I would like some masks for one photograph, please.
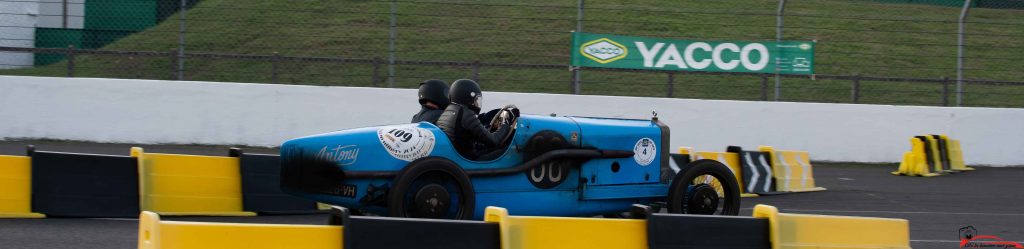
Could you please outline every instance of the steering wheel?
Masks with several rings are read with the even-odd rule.
[[[508,106],[501,108],[491,121],[489,128],[491,132],[497,131],[501,126],[508,125],[510,129],[506,136],[500,139],[502,145],[506,144],[512,137],[515,132],[517,121],[518,121],[519,111],[515,106]]]

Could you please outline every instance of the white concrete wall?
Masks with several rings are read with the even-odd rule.
[[[418,108],[414,89],[395,89],[136,80],[0,76],[0,137],[65,139],[103,142],[232,144],[275,146],[290,138],[342,129],[407,122]],[[485,92],[485,108],[495,108],[505,104],[517,104],[525,113],[635,118],[649,118],[651,111],[657,111],[660,118],[672,127],[672,147],[692,146],[699,150],[722,151],[728,145],[738,145],[753,150],[759,145],[772,145],[779,149],[809,150],[813,160],[867,162],[897,162],[910,147],[908,137],[919,134],[942,133],[960,139],[967,163],[1000,166],[1024,164],[1024,109],[964,108],[706,100]]]
[[[62,28],[81,29],[84,27],[85,5],[85,0],[66,0],[67,4],[66,6],[62,0],[48,0],[39,2],[39,11],[40,15],[37,27],[46,28]],[[67,27],[64,26],[64,9],[67,8]]]
[[[6,2],[0,3],[0,46],[11,47],[24,47],[29,48],[34,47],[35,29],[39,13],[39,3],[32,1],[22,1]],[[27,67],[31,67],[34,61],[34,57],[32,53],[0,52],[0,69],[6,69]]]

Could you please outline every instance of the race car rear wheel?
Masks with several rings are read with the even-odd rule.
[[[668,211],[672,213],[718,215],[738,215],[740,200],[739,187],[734,175],[726,166],[717,161],[704,159],[692,162],[675,176],[670,186],[668,200]]]
[[[473,219],[475,204],[475,193],[469,178],[465,171],[451,161],[441,158],[431,157],[417,160],[411,163],[398,173],[388,194],[388,206],[390,216],[399,217],[445,219]]]

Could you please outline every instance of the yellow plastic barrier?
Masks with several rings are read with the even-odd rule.
[[[740,188],[741,197],[757,197],[757,194],[747,193],[745,192],[746,188],[743,183],[742,172],[739,154],[730,152],[711,152],[699,151],[693,154],[694,160],[703,159],[708,159],[715,160],[727,166],[733,173]]]
[[[647,248],[647,225],[645,220],[581,218],[537,217],[521,216],[509,216],[507,209],[496,207],[487,207],[485,211],[485,222],[499,222],[501,243],[501,248],[506,249],[587,248],[610,248],[633,249]]]
[[[30,157],[20,156],[0,156],[0,218],[42,218],[46,215],[31,212],[31,161]]]
[[[776,190],[782,192],[803,192],[822,191],[827,189],[821,187],[817,187],[813,175],[813,168],[809,159],[809,153],[805,151],[794,151],[776,150],[770,146],[760,146],[759,150],[770,154],[772,172],[775,179]]]
[[[927,157],[925,150],[924,142],[915,137],[910,137],[911,147],[911,151],[904,153],[904,156],[897,171],[891,173],[895,175],[919,176],[928,177],[937,176],[941,174],[933,172],[933,167],[929,167],[927,163]]]
[[[896,175],[914,175],[915,169],[917,163],[914,159],[914,156],[912,152],[905,152],[901,161],[898,167],[897,171],[891,172],[891,174]]]
[[[864,217],[836,216],[779,213],[775,207],[760,204],[755,206],[753,216],[759,218],[769,218],[770,238],[773,249],[790,248],[820,248],[909,249],[909,221],[902,219],[874,218]]]
[[[959,140],[947,138],[947,145],[949,156],[950,162],[953,170],[960,171],[971,171],[976,169],[969,167],[967,167],[963,159],[963,156]]]
[[[131,155],[139,159],[140,205],[142,210],[155,212],[165,215],[202,215],[225,216],[255,216],[256,213],[243,211],[241,186],[241,175],[239,169],[239,159],[235,157],[224,157],[145,153],[142,148],[134,147],[131,151]]]
[[[299,225],[256,224],[216,223],[161,221],[159,215],[152,212],[144,211],[140,216],[138,238],[138,249],[275,249],[280,248],[303,249],[338,249],[343,247],[342,226]]]
[[[690,155],[693,149],[691,147],[687,147],[683,146],[684,147],[679,147],[679,154],[681,154]]]
[[[696,159],[696,155],[693,155],[693,148],[683,147],[679,147],[679,154],[681,155],[685,155],[690,158],[689,159],[686,163],[691,162]],[[685,165],[678,165],[683,163],[684,162],[679,162],[674,159],[673,159],[671,164],[669,164],[669,167],[672,167],[672,171],[673,170],[678,173],[678,172],[682,172],[683,167],[687,166]]]

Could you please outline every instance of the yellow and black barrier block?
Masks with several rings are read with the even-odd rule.
[[[909,248],[909,225],[906,220],[878,218],[793,214],[780,213],[772,206],[756,205],[753,217],[711,216],[671,214],[651,214],[649,208],[634,212],[644,219],[616,219],[510,216],[505,208],[487,207],[484,222],[469,221],[349,216],[345,208],[333,208],[327,225],[300,225],[252,224],[161,221],[157,213],[145,211],[139,216],[138,249],[227,249],[240,248],[253,249],[276,248],[315,249],[414,248],[479,249],[612,248],[631,249],[694,248]]]
[[[764,205],[756,205],[753,212],[754,218],[768,218],[770,239],[773,249],[790,248],[853,248],[876,249],[909,249],[909,221],[902,219],[816,215],[779,213],[775,207]]]
[[[263,214],[289,214],[321,212],[317,203],[286,194],[280,189],[280,174],[281,168],[280,159],[278,155],[244,153],[241,149],[232,148],[229,154],[233,157],[238,157],[241,176],[242,202],[243,210]]]
[[[739,163],[741,166],[742,184],[745,189],[745,192],[749,193],[769,195],[783,193],[776,191],[774,182],[773,171],[771,167],[769,154],[764,152],[756,151],[743,151],[741,147],[737,146],[728,146],[726,150],[728,152],[737,154],[739,157]]]
[[[943,152],[940,146],[940,141],[935,137],[931,135],[924,135],[920,136],[917,136],[927,143],[926,149],[927,148],[926,154],[929,158],[933,164],[934,172],[937,172],[945,174],[954,172],[949,166],[949,165],[942,160],[942,156]]]
[[[963,159],[963,154],[961,148],[960,141],[955,139],[951,139],[947,138],[947,144],[950,161],[951,166],[953,170],[960,171],[971,171],[976,169],[969,167],[967,167]]]
[[[157,213],[145,211],[139,216],[138,249],[278,249],[282,248],[297,249],[338,249],[343,248],[343,226],[311,225],[251,224],[194,222],[162,221]]]
[[[932,143],[928,136],[915,136],[915,138],[921,141],[923,145],[923,151],[924,161],[927,166],[928,171],[937,174],[942,174],[941,165],[937,163],[936,157],[936,153],[933,149]]]
[[[754,197],[758,196],[757,194],[747,193],[743,178],[743,169],[740,162],[741,161],[738,153],[730,152],[717,152],[697,151],[693,155],[694,160],[705,159],[709,159],[717,161],[727,166],[732,172],[740,186],[741,193],[741,197]]]
[[[439,249],[501,249],[500,241],[499,224],[477,221],[401,218],[358,216],[349,216],[347,209],[334,206],[331,210],[331,218],[328,225],[340,225],[344,227],[343,238],[343,247],[349,249],[402,249],[406,248]]]
[[[890,172],[895,175],[915,175],[917,170],[916,171],[916,167],[917,162],[913,153],[909,151],[908,152],[904,152],[903,156],[898,167],[897,171]]]
[[[647,225],[644,220],[630,219],[576,218],[520,216],[509,216],[507,209],[496,207],[487,207],[485,211],[485,221],[499,224],[501,249],[596,248],[609,248],[634,249],[647,248]]]
[[[646,219],[647,247],[653,249],[688,248],[742,248],[746,249],[771,248],[769,236],[769,226],[768,219],[748,217],[671,214],[652,214]]]
[[[936,147],[938,152],[939,162],[941,163],[943,171],[948,172],[956,172],[952,169],[951,162],[949,157],[948,142],[944,136],[932,134],[933,135],[929,135],[934,139]]]
[[[140,211],[138,171],[136,158],[126,156],[89,154],[43,151],[36,151],[31,154],[32,160],[32,203],[33,209],[52,217],[137,217]]]
[[[45,215],[33,212],[31,204],[32,191],[31,187],[32,181],[31,158],[26,156],[0,156],[0,218],[44,218]]]
[[[932,158],[929,154],[930,149],[928,145],[927,139],[920,136],[910,137],[911,151],[905,153],[897,171],[891,173],[895,175],[918,176],[929,177],[941,175],[937,172]]]
[[[686,147],[679,147],[679,154],[670,154],[670,158],[669,167],[673,170],[673,174],[679,173],[682,169],[684,167],[694,160],[694,156],[696,156],[692,154],[692,148]]]
[[[255,216],[256,213],[243,211],[241,184],[241,176],[238,157],[227,157],[150,153],[145,153],[142,148],[134,147],[130,154],[138,160],[139,170],[139,190],[141,209],[145,211],[151,211],[166,215],[199,215],[222,216]]]
[[[784,192],[805,192],[822,191],[827,189],[821,187],[817,187],[813,175],[813,168],[809,159],[809,152],[805,151],[799,151],[777,150],[770,146],[760,146],[759,151],[767,153],[769,158],[775,180],[776,190]]]

